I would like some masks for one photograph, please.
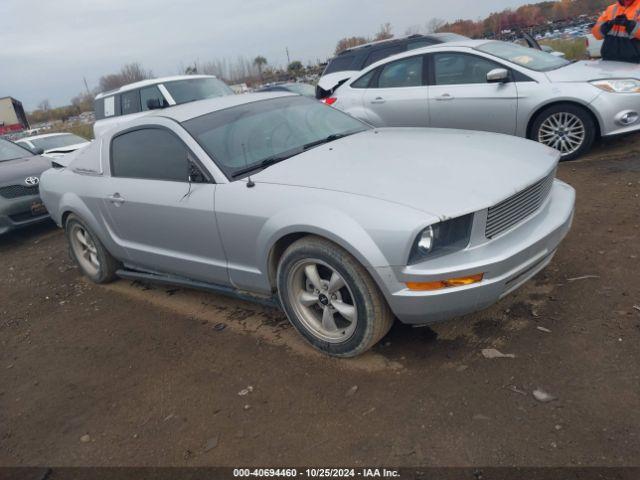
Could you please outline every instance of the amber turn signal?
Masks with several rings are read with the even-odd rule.
[[[481,282],[485,274],[481,273],[476,275],[439,281],[429,282],[410,282],[406,283],[409,290],[416,291],[432,291],[455,287],[463,286]]]

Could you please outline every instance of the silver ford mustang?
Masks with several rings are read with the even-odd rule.
[[[105,133],[88,147],[61,159],[42,176],[41,195],[53,219],[66,230],[71,252],[83,272],[98,284],[120,277],[142,279],[211,290],[282,306],[291,322],[312,345],[329,354],[344,357],[359,355],[381,339],[396,317],[408,324],[427,324],[487,307],[524,283],[548,264],[572,224],[575,190],[554,178],[559,153],[543,145],[509,136],[475,132],[405,128],[376,129],[319,102],[291,94],[265,93],[212,99],[154,111]]]
[[[560,151],[564,160],[573,159],[587,152],[597,137],[611,136],[640,131],[640,67],[636,64],[601,61],[570,62],[545,52],[501,41],[467,40],[417,49],[387,58],[363,70],[340,86],[325,102],[377,127],[427,127],[471,129],[515,135],[536,140]]]

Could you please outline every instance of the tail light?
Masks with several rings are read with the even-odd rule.
[[[328,105],[333,105],[337,100],[337,98],[335,97],[330,97],[323,99],[322,102]]]

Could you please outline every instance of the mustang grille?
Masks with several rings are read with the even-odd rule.
[[[37,185],[33,186],[11,185],[11,186],[0,187],[0,196],[5,198],[10,199],[26,196],[37,195],[39,192],[39,188]]]
[[[505,231],[530,216],[537,211],[549,195],[555,176],[555,170],[551,174],[531,186],[500,203],[488,209],[488,214],[485,232],[486,237],[490,239]]]

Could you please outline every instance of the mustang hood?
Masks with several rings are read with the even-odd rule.
[[[0,161],[0,184],[24,184],[25,179],[31,176],[35,176],[39,178],[41,174],[51,166],[48,160],[39,156],[30,156],[24,158],[4,161]]]
[[[559,152],[537,143],[510,136],[487,133],[438,129],[404,128],[388,128],[363,132],[316,148],[268,168],[251,178],[257,183],[270,183],[330,190],[370,197],[403,205],[423,211],[444,219],[452,218],[492,206],[540,180],[555,168],[559,159]]]
[[[566,66],[546,73],[549,79],[554,82],[585,82],[602,79],[613,78],[638,78],[638,65],[629,63],[598,60],[593,61],[584,61],[576,62]]]

